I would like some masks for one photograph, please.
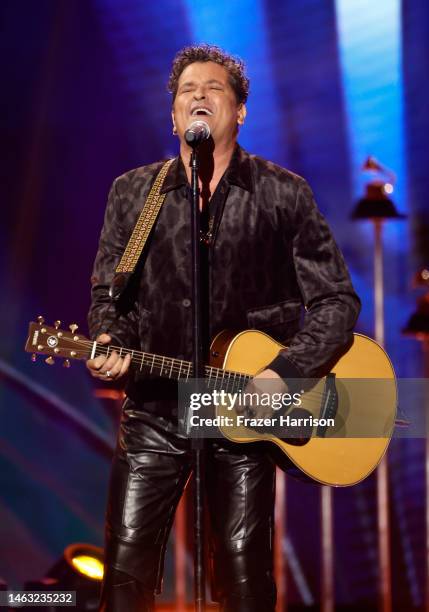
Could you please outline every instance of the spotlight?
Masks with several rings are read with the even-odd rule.
[[[102,581],[104,568],[103,563],[103,550],[98,547],[86,544],[74,544],[67,547],[64,552],[64,557],[68,564],[79,574],[84,577],[98,581]]]
[[[388,196],[393,193],[396,180],[396,176],[394,172],[385,166],[374,157],[370,156],[365,161],[361,168],[363,172],[371,173],[374,177],[365,185],[365,192],[362,198],[358,201],[352,214],[352,219],[357,220],[368,219],[377,222],[387,219],[404,219],[406,215],[399,213],[396,208],[393,202]]]
[[[393,192],[393,188],[392,184],[381,181],[374,180],[366,185],[365,194],[357,203],[352,215],[353,220],[359,220],[368,219],[372,220],[395,219],[402,219],[407,216],[398,212],[392,200],[385,195]]]
[[[79,555],[72,559],[73,566],[83,575],[87,576],[87,577],[100,580],[103,576],[103,564],[99,560],[87,555]]]
[[[24,586],[24,590],[31,591],[76,591],[76,611],[94,611],[98,609],[101,584],[103,576],[103,549],[89,544],[75,543],[66,548],[61,558],[53,565],[44,578],[38,581],[27,582]],[[53,610],[58,610],[54,605],[46,609]]]
[[[429,340],[429,289],[429,268],[424,268],[415,274],[413,280],[413,287],[418,289],[422,288],[426,289],[425,293],[417,299],[417,309],[410,317],[406,325],[402,330],[403,335],[413,336],[418,339],[427,343]]]

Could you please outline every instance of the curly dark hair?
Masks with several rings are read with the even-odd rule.
[[[178,87],[178,80],[184,69],[189,65],[196,62],[213,62],[225,67],[229,74],[229,82],[235,93],[238,103],[245,103],[247,99],[249,91],[249,80],[245,74],[245,65],[242,60],[229,54],[216,45],[202,44],[185,47],[178,52],[173,60],[172,69],[168,82],[167,88],[172,95],[174,100],[176,96]]]

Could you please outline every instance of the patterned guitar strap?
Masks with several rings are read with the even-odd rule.
[[[164,163],[155,180],[151,188],[133,231],[120,261],[115,271],[115,275],[109,290],[109,295],[112,300],[117,301],[120,297],[127,286],[130,278],[134,272],[145,245],[167,195],[160,193],[169,168],[174,159],[171,159]]]

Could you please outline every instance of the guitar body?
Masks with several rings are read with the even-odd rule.
[[[276,444],[302,473],[318,483],[335,486],[346,486],[358,483],[370,474],[381,460],[388,447],[395,423],[397,400],[397,392],[395,374],[391,363],[385,351],[374,341],[363,335],[355,334],[352,346],[339,360],[331,371],[337,381],[338,405],[333,432],[327,430],[324,437],[313,436],[298,444],[292,440],[288,442],[270,433],[259,433],[247,427],[220,427],[222,434],[233,442],[246,443],[265,440]],[[211,348],[211,365],[227,370],[253,375],[263,370],[267,363],[273,360],[283,346],[262,332],[249,330],[234,335],[228,332],[221,332],[213,341]],[[320,417],[320,402],[306,401],[306,392],[302,397],[303,407],[311,413],[314,418]],[[326,379],[322,378],[308,395],[318,390],[321,397]],[[361,433],[365,423],[365,437],[344,437],[356,431]],[[217,415],[230,415],[226,408],[218,407]],[[369,379],[367,384],[363,381],[353,383],[352,379]]]

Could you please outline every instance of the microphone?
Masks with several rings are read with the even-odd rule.
[[[200,120],[192,122],[184,134],[185,139],[188,145],[194,148],[198,146],[202,141],[207,140],[210,136],[210,128],[207,122]]]

